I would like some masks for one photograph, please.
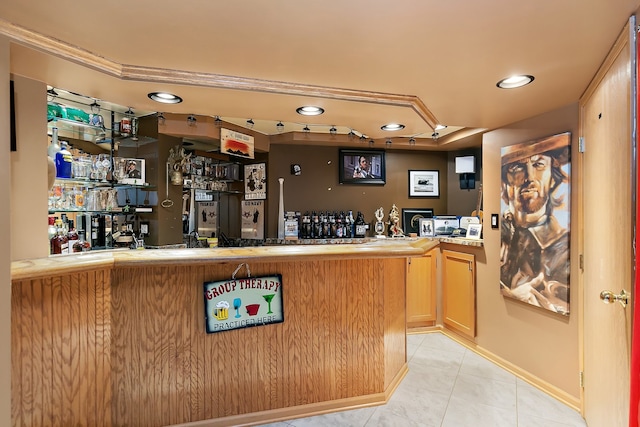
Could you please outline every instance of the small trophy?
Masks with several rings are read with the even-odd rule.
[[[387,238],[384,234],[385,230],[385,226],[383,220],[384,216],[384,212],[382,206],[375,211],[375,215],[376,221],[374,225],[374,229],[377,234],[376,237],[379,238]]]

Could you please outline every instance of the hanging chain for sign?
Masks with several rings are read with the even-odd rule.
[[[248,263],[240,263],[235,270],[232,275],[232,279],[234,279],[235,281],[236,275],[240,269],[244,266],[245,266],[247,273],[247,277],[251,277],[251,274],[250,269]]]
[[[166,163],[166,183],[165,181],[166,195],[165,200],[162,201],[161,204],[162,207],[169,208],[173,206],[174,202],[170,199],[169,198],[169,189],[168,185],[169,177],[169,167],[170,167],[169,163]]]

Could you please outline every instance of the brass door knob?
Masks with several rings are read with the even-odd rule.
[[[608,304],[616,302],[619,302],[622,306],[626,308],[626,306],[629,302],[630,294],[623,289],[619,295],[617,295],[612,292],[608,290],[603,290],[600,294],[600,298],[604,303]]]

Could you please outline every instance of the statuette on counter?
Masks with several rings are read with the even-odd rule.
[[[394,203],[389,214],[389,223],[388,221],[389,227],[388,232],[390,237],[404,237],[403,231],[399,224],[400,224],[400,218],[399,211],[396,205]]]
[[[375,211],[375,215],[376,221],[374,225],[374,229],[377,235],[375,236],[378,238],[385,238],[386,236],[384,235],[385,229],[385,225],[383,221],[384,217],[384,211],[382,207],[380,207]]]

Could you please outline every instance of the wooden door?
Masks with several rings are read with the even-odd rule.
[[[630,50],[628,30],[625,30],[580,102],[581,134],[584,138],[585,148],[582,160],[581,184],[577,182],[582,200],[581,215],[584,221],[575,230],[581,229],[584,260],[583,280],[583,370],[584,374],[583,413],[589,427],[627,426],[629,407],[629,370],[631,305],[626,309],[619,303],[605,304],[600,299],[601,290],[609,290],[618,295],[623,288],[628,292],[632,289],[632,271],[633,205],[632,188],[631,95]]]
[[[475,334],[475,257],[471,254],[464,253],[447,250],[443,250],[442,254],[443,262],[442,279],[443,293],[443,321],[445,326],[453,329],[473,339]]]
[[[407,259],[407,287],[406,292],[407,328],[431,326],[435,324],[436,318],[436,254],[439,249],[434,249],[419,257],[411,257]]]

